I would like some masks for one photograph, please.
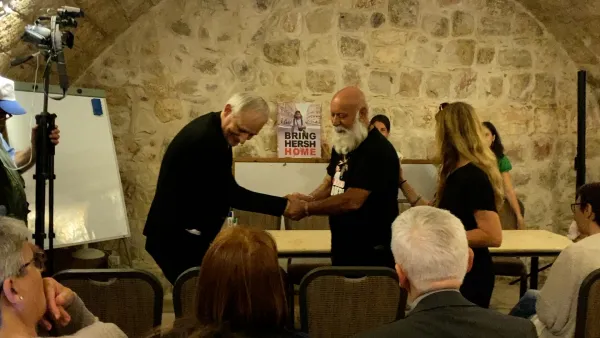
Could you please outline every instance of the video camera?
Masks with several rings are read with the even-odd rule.
[[[67,28],[77,28],[77,24],[76,18],[83,17],[84,13],[81,9],[74,7],[64,6],[56,9],[56,15],[50,16],[40,16],[33,25],[27,25],[21,39],[28,43],[34,44],[47,59],[49,63],[56,60],[60,86],[66,94],[69,85],[63,49],[65,46],[71,49],[74,45],[74,34],[68,30],[62,31]],[[17,58],[11,62],[11,66],[17,66],[31,59],[35,54]]]

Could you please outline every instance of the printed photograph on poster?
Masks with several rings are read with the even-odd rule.
[[[321,158],[321,105],[316,103],[280,103],[277,105],[278,117],[277,133],[278,141],[278,157],[307,158]]]

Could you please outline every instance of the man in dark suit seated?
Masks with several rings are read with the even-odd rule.
[[[416,337],[420,338],[435,337],[450,338],[454,337],[519,338],[536,338],[537,334],[533,325],[530,321],[505,315],[495,311],[479,307],[465,299],[459,291],[466,272],[471,268],[474,253],[468,246],[465,230],[460,220],[447,211],[427,206],[414,207],[403,213],[394,221],[392,228],[392,248],[401,287],[407,290],[409,309],[406,318],[358,335],[359,338],[401,337],[406,338]]]

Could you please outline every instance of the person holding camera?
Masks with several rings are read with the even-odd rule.
[[[14,81],[0,76],[0,140],[2,144],[0,146],[0,161],[2,165],[0,169],[0,216],[9,216],[23,221],[27,221],[27,214],[29,213],[27,200],[26,198],[24,181],[21,175],[35,164],[35,133],[36,127],[33,128],[31,142],[31,146],[21,151],[17,151],[9,145],[5,138],[6,136],[6,121],[13,116],[24,115],[27,111],[16,101]],[[57,126],[50,134],[51,142],[55,145],[59,144],[60,132]]]

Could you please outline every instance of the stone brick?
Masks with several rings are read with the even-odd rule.
[[[509,36],[511,32],[511,27],[509,19],[505,17],[483,17],[480,19],[480,23],[478,27],[478,34],[485,36]]]
[[[546,73],[535,74],[535,85],[533,93],[533,99],[542,101],[547,102],[549,101],[552,102],[555,100],[556,96],[556,80],[553,74]]]
[[[444,48],[445,60],[446,63],[454,65],[459,65],[468,66],[472,65],[474,59],[476,42],[474,40],[458,39],[449,42]]]
[[[364,58],[366,50],[366,43],[358,39],[346,36],[342,36],[340,40],[339,46],[341,55],[346,58],[360,58],[360,59]]]
[[[432,98],[439,99],[448,98],[449,94],[450,83],[452,78],[451,74],[447,73],[434,73],[429,74],[425,82],[425,92],[428,98]]]
[[[270,8],[273,0],[256,0],[255,3],[255,7],[259,12],[263,12]]]
[[[544,137],[533,142],[533,153],[534,159],[539,160],[545,160],[549,158],[552,153],[554,146],[554,142],[552,138],[548,137]]]
[[[462,11],[455,11],[452,16],[452,36],[464,36],[472,34],[474,32],[475,22],[473,15],[469,13]]]
[[[250,82],[256,79],[256,67],[252,64],[248,63],[245,59],[237,59],[231,62],[231,69],[238,80],[242,82]]]
[[[542,28],[538,23],[533,17],[526,13],[521,12],[516,15],[512,33],[517,35],[522,34],[532,34],[536,36],[542,36],[544,32]]]
[[[534,132],[542,134],[552,134],[556,132],[556,116],[557,116],[555,108],[535,108],[534,113]]]
[[[356,8],[367,9],[381,7],[383,3],[383,0],[355,0],[354,3],[354,7]]]
[[[460,4],[461,0],[437,0],[437,2],[440,7],[444,7],[449,6]]]
[[[308,45],[306,53],[306,59],[307,63],[312,64],[328,64],[334,61],[337,56],[332,38],[326,36],[314,40]]]
[[[390,21],[393,26],[403,28],[412,28],[416,26],[418,21],[419,13],[419,0],[389,0],[388,11],[389,11]]]
[[[317,5],[326,5],[330,4],[334,2],[334,0],[312,0],[313,3]]]
[[[405,97],[419,97],[420,88],[422,80],[423,75],[422,71],[418,70],[410,70],[408,71],[404,71],[400,74],[399,81],[399,88],[398,95]]]
[[[413,55],[412,60],[415,65],[428,68],[433,67],[437,64],[439,60],[438,53],[432,46],[418,46],[412,51]]]
[[[371,37],[372,42],[370,44],[378,46],[399,45],[403,45],[407,43],[408,39],[408,33],[404,31],[396,30],[379,30],[372,32]]]
[[[373,47],[373,61],[377,63],[384,64],[392,64],[396,65],[400,63],[405,57],[405,51],[403,46],[395,45],[385,47]]]
[[[298,23],[300,19],[300,13],[296,12],[288,12],[282,15],[281,26],[284,31],[288,33],[292,33],[296,31]]]
[[[453,84],[452,85],[454,97],[458,99],[464,99],[469,98],[472,94],[476,92],[477,86],[477,73],[469,68],[453,72],[452,76],[453,80]]]
[[[345,64],[343,70],[343,78],[344,86],[361,86],[360,66],[352,64]]]
[[[498,56],[498,64],[503,67],[520,68],[531,68],[532,64],[532,58],[531,54],[528,50],[520,49],[504,49],[499,51]]]
[[[181,101],[177,99],[172,98],[160,99],[160,98],[156,100],[154,107],[154,113],[160,122],[165,123],[170,122],[175,120],[179,120],[183,118]]]
[[[498,98],[498,97],[502,96],[503,92],[503,82],[504,78],[500,76],[494,76],[489,79],[489,86],[487,92],[488,95],[492,97]]]
[[[386,19],[384,14],[379,12],[376,12],[372,14],[370,20],[371,27],[375,28],[379,28],[380,26],[384,24]]]
[[[390,72],[375,71],[371,71],[369,78],[368,85],[372,93],[377,94],[390,95],[392,86],[394,79],[395,74]]]
[[[532,78],[531,74],[514,74],[510,76],[509,82],[510,86],[509,97],[514,100],[522,100],[527,101],[531,95],[531,91],[530,86]]]
[[[367,15],[363,13],[355,13],[343,12],[339,14],[339,28],[344,31],[355,31],[359,29],[364,26],[367,21]]]
[[[181,20],[179,20],[171,24],[171,30],[175,33],[179,35],[186,36],[190,36],[191,34],[191,30],[187,23],[186,23]]]
[[[423,30],[435,37],[447,37],[449,34],[449,20],[445,17],[437,15],[425,15],[422,20],[423,21],[422,26]]]
[[[485,9],[487,13],[491,16],[507,17],[512,15],[515,11],[515,5],[513,1],[509,0],[485,0]]]
[[[489,64],[493,61],[495,54],[495,48],[493,47],[483,47],[478,50],[477,59],[477,63],[480,64],[485,65]]]
[[[309,33],[314,34],[327,33],[332,27],[333,10],[327,8],[320,8],[308,13],[305,18],[307,27]]]
[[[201,72],[205,74],[207,74],[214,75],[218,73],[218,71],[216,67],[218,62],[219,61],[206,58],[201,58],[194,61],[193,67],[197,69]]]
[[[336,86],[336,79],[335,72],[331,70],[306,70],[306,80],[308,89],[313,92],[322,93],[333,93]]]
[[[299,53],[300,45],[300,41],[297,39],[284,39],[282,40],[274,41],[269,43],[265,43],[263,47],[263,52],[268,62],[279,65],[290,66],[296,65],[300,58]]]

